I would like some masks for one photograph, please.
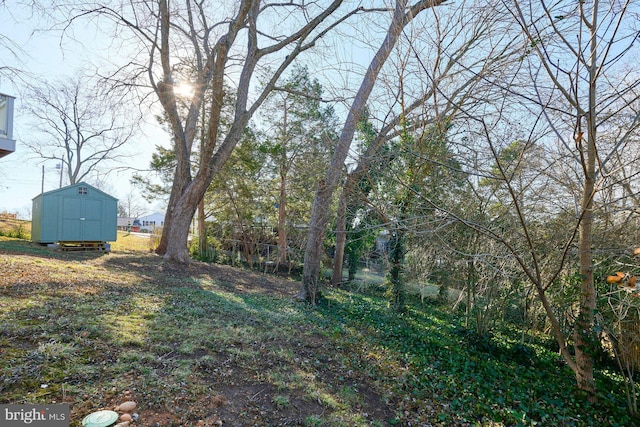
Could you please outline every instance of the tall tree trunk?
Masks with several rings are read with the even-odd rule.
[[[190,226],[198,205],[211,181],[202,176],[197,176],[187,187],[172,209],[172,226],[163,233],[169,243],[164,254],[165,259],[181,263],[186,263],[190,262],[190,257],[187,245],[189,234]]]
[[[205,224],[205,216],[204,199],[201,199],[198,205],[198,247],[199,253],[201,257],[205,258],[207,254],[208,248],[207,236]]]
[[[593,368],[593,353],[595,341],[594,330],[594,314],[596,307],[596,296],[593,271],[592,234],[593,216],[593,196],[595,185],[595,144],[589,135],[587,143],[585,171],[585,178],[582,196],[582,204],[583,216],[579,230],[579,257],[581,280],[581,286],[579,310],[574,329],[574,343],[576,366],[576,377],[578,388],[587,392],[592,400],[595,395],[595,388]]]
[[[445,0],[420,1],[413,6],[407,8],[408,0],[396,0],[394,12],[392,19],[384,40],[368,67],[360,87],[353,101],[341,133],[329,167],[324,177],[317,186],[315,198],[313,203],[305,252],[302,282],[297,297],[312,304],[316,304],[324,236],[328,221],[328,213],[333,193],[339,182],[360,116],[367,102],[382,67],[388,58],[404,28],[419,13],[424,10],[441,4]]]
[[[594,328],[597,295],[594,280],[593,246],[594,196],[597,190],[596,177],[596,166],[601,169],[599,175],[606,176],[606,155],[598,154],[597,137],[597,124],[605,125],[609,121],[607,105],[629,103],[622,94],[628,89],[623,79],[618,80],[621,87],[616,87],[612,78],[618,74],[614,66],[631,46],[624,48],[620,42],[628,36],[622,36],[623,19],[629,12],[632,2],[622,2],[615,13],[611,13],[613,2],[576,2],[576,35],[563,34],[556,24],[557,16],[549,11],[549,5],[565,5],[555,2],[543,3],[548,25],[555,33],[540,37],[538,21],[526,19],[523,10],[531,11],[531,2],[522,2],[527,8],[520,8],[518,2],[512,2],[516,17],[554,86],[572,108],[570,113],[575,120],[574,137],[582,175],[581,214],[578,225],[578,239],[580,282],[577,300],[578,310],[573,333],[574,355],[562,346],[564,337],[543,289],[539,288],[538,293],[552,322],[554,335],[561,346],[563,357],[576,376],[577,387],[587,393],[591,401],[595,399],[594,363],[593,350],[597,343]],[[598,93],[597,88],[600,79],[611,92]],[[573,56],[576,65],[567,66],[562,62]],[[604,13],[601,22],[599,14],[601,5]],[[598,108],[602,108],[603,114],[598,118]],[[567,49],[557,50],[563,43]],[[569,78],[568,82],[563,84],[563,78]],[[616,28],[611,31],[602,29]]]
[[[280,171],[280,190],[279,195],[278,218],[278,265],[284,265],[287,263],[287,237],[286,220],[287,190],[287,175],[286,170],[283,166]]]
[[[259,6],[259,1],[246,0],[241,2],[236,18],[230,20],[228,32],[218,39],[211,51],[210,59],[199,78],[199,84],[204,85],[207,81],[211,92],[210,109],[207,121],[207,135],[201,146],[201,164],[206,164],[206,168],[200,168],[193,178],[191,172],[191,159],[192,149],[200,107],[204,96],[204,87],[198,87],[184,126],[179,116],[173,85],[169,37],[171,29],[171,15],[167,0],[160,0],[159,5],[160,37],[160,60],[163,70],[163,81],[157,84],[156,92],[170,123],[173,131],[177,165],[165,219],[165,226],[157,251],[167,260],[185,263],[190,261],[187,244],[190,225],[198,204],[215,176],[230,156],[241,137],[250,115],[246,110],[249,86],[247,75],[251,75],[257,62],[256,49],[249,36],[248,50],[240,80],[236,101],[234,121],[222,144],[217,145],[224,99],[225,68],[229,51],[239,32],[245,25],[247,20],[252,21]],[[255,27],[249,32],[254,34]],[[204,75],[211,75],[210,79]]]
[[[597,119],[596,106],[597,95],[596,86],[598,69],[597,62],[597,49],[599,41],[597,37],[598,11],[598,3],[593,6],[592,13],[589,64],[588,110],[585,115],[586,123],[586,142],[583,136],[579,115],[578,120],[576,142],[580,151],[580,155],[584,176],[584,183],[581,204],[583,215],[579,230],[579,257],[581,280],[581,287],[579,309],[574,330],[574,345],[576,365],[576,377],[578,388],[587,392],[591,401],[595,400],[594,362],[593,353],[595,345],[595,335],[594,330],[596,302],[596,292],[594,282],[594,274],[592,242],[592,230],[594,217],[593,210],[593,202],[596,185],[596,159],[597,155],[596,142],[597,132],[596,123]]]
[[[334,286],[339,286],[342,282],[343,273],[344,255],[346,240],[346,222],[347,200],[346,189],[344,189],[340,197],[337,215],[336,228],[336,239],[334,255],[333,269],[331,283]]]
[[[391,307],[396,311],[400,312],[404,311],[405,297],[405,289],[402,276],[402,272],[404,265],[404,232],[400,227],[396,226],[391,232],[390,251],[390,263],[389,280],[387,293]]]
[[[191,180],[190,172],[182,170],[179,163],[174,174],[174,180],[171,189],[171,191],[165,214],[165,219],[162,234],[156,252],[161,255],[166,255],[167,250],[170,239],[169,235],[174,226],[174,218],[176,214],[176,204],[180,201],[180,196],[184,193],[185,189]],[[188,224],[187,227],[187,232],[184,236],[188,235]]]
[[[303,277],[297,298],[308,302],[315,305],[317,302],[317,296],[319,281],[324,235],[328,219],[329,203],[335,186],[325,184],[325,180],[321,180],[318,185],[315,198],[313,203],[306,248],[304,258]],[[339,175],[341,170],[330,168],[327,175],[337,182],[338,177],[333,178],[333,175]]]
[[[580,155],[584,173],[584,182],[581,205],[583,215],[579,230],[579,257],[581,280],[581,287],[579,309],[574,330],[574,341],[576,365],[576,377],[578,388],[587,392],[590,400],[595,400],[595,385],[593,369],[594,364],[593,353],[595,345],[594,316],[596,305],[596,292],[594,282],[594,274],[592,242],[592,230],[594,217],[593,210],[593,200],[595,191],[596,169],[596,138],[597,134],[596,123],[596,76],[597,70],[595,60],[597,41],[593,31],[591,43],[591,56],[593,60],[590,71],[589,102],[589,109],[586,115],[587,137],[585,141],[581,130],[577,136],[576,141],[581,151]],[[597,14],[597,7],[593,13]],[[578,130],[582,129],[578,123]],[[582,147],[586,142],[586,149]],[[593,19],[597,23],[595,15]]]

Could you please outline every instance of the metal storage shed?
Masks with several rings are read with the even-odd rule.
[[[73,242],[102,242],[117,241],[117,199],[88,184],[82,182],[41,194],[32,199],[32,241],[40,243]]]

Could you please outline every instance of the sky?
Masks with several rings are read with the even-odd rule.
[[[59,78],[82,66],[88,55],[99,53],[105,43],[97,32],[88,27],[75,34],[82,44],[66,38],[62,43],[59,34],[37,30],[45,27],[45,23],[27,9],[20,9],[8,2],[4,7],[0,5],[0,67],[10,67],[20,70],[20,74],[12,73],[11,77],[0,74],[0,93],[15,96],[13,138],[16,142],[16,152],[0,158],[0,212],[16,213],[21,219],[30,219],[32,199],[42,192],[60,188],[60,167],[56,161],[38,159],[23,143],[35,136],[30,123],[32,119],[25,114],[25,100],[20,96],[26,87],[41,78],[49,80]],[[143,168],[149,164],[151,153],[157,143],[168,143],[170,137],[158,127],[146,125],[142,132],[126,149],[134,156],[128,161],[132,167]],[[109,173],[104,191],[122,200],[131,192],[139,196],[139,191],[129,184],[132,170]],[[147,204],[137,197],[145,214],[164,211],[161,204]],[[9,52],[6,46],[11,46],[16,56]],[[63,186],[69,184],[63,180]]]
[[[61,39],[59,33],[40,31],[48,25],[26,7],[17,8],[12,2],[0,3],[0,67],[8,66],[20,69],[21,75],[9,78],[0,72],[0,92],[17,98],[15,104],[14,137],[16,141],[16,152],[0,159],[0,210],[18,214],[19,218],[30,219],[32,199],[42,192],[53,190],[60,186],[60,170],[58,162],[39,159],[25,146],[25,142],[35,139],[35,134],[31,129],[31,119],[26,115],[25,101],[21,96],[26,87],[40,79],[54,80],[67,75],[72,75],[74,70],[100,57],[112,60],[120,54],[109,48],[110,40],[105,39],[102,32],[90,27],[91,22],[87,20],[87,27],[75,28],[74,39],[83,41],[78,43],[69,37]],[[355,35],[348,36],[350,43],[344,43],[345,34],[338,34],[333,41],[334,45],[324,63],[313,62],[318,69],[317,77],[329,81],[333,81],[336,88],[358,85],[360,80],[356,78],[365,69],[375,51],[369,46],[355,43]],[[169,146],[169,135],[156,125],[145,125],[140,136],[128,146],[128,152],[132,154],[131,167],[146,168],[156,145]],[[117,171],[109,174],[107,186],[100,189],[123,201],[131,193],[140,193],[129,184],[132,171]],[[165,211],[161,203],[145,204],[143,214]],[[19,47],[14,50],[15,56],[7,50],[8,41]],[[346,107],[339,104],[335,106],[340,115]],[[329,92],[329,96],[344,97],[344,89],[339,95]],[[63,186],[69,184],[63,180]],[[331,85],[324,85],[327,90]],[[137,200],[143,200],[140,195]]]

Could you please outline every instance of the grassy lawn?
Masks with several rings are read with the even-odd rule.
[[[592,405],[574,391],[572,374],[542,341],[523,349],[508,333],[494,335],[489,342],[478,342],[465,333],[453,314],[419,300],[402,316],[389,311],[378,287],[358,287],[359,292],[342,289],[325,289],[322,304],[314,309],[295,301],[298,282],[233,268],[196,262],[182,268],[164,262],[145,247],[112,246],[112,254],[53,251],[17,238],[0,237],[0,403],[70,403],[73,427],[89,412],[112,408],[124,400],[137,401],[139,418],[135,425],[148,426],[274,426],[505,426],[509,425],[576,426],[631,426],[639,422],[628,417],[622,385],[614,375],[599,371],[599,403]]]
[[[117,242],[111,242],[111,249],[116,252],[152,252],[157,247],[158,239],[158,235],[134,233],[133,234],[122,231],[117,231]]]
[[[10,218],[2,217],[0,220],[0,236],[6,236],[19,238],[24,239],[30,238],[31,230],[31,221],[28,221]]]

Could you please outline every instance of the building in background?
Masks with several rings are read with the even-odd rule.
[[[131,217],[117,217],[117,230],[133,232],[152,233],[160,230],[164,225],[164,221],[165,215],[160,213],[154,213],[137,218]]]
[[[165,215],[158,212],[138,218],[140,222],[140,230],[143,232],[152,232],[157,230],[163,227],[164,223]]]
[[[13,129],[14,103],[15,97],[0,93],[0,158],[12,153],[15,152],[16,146],[16,142],[13,138]]]

